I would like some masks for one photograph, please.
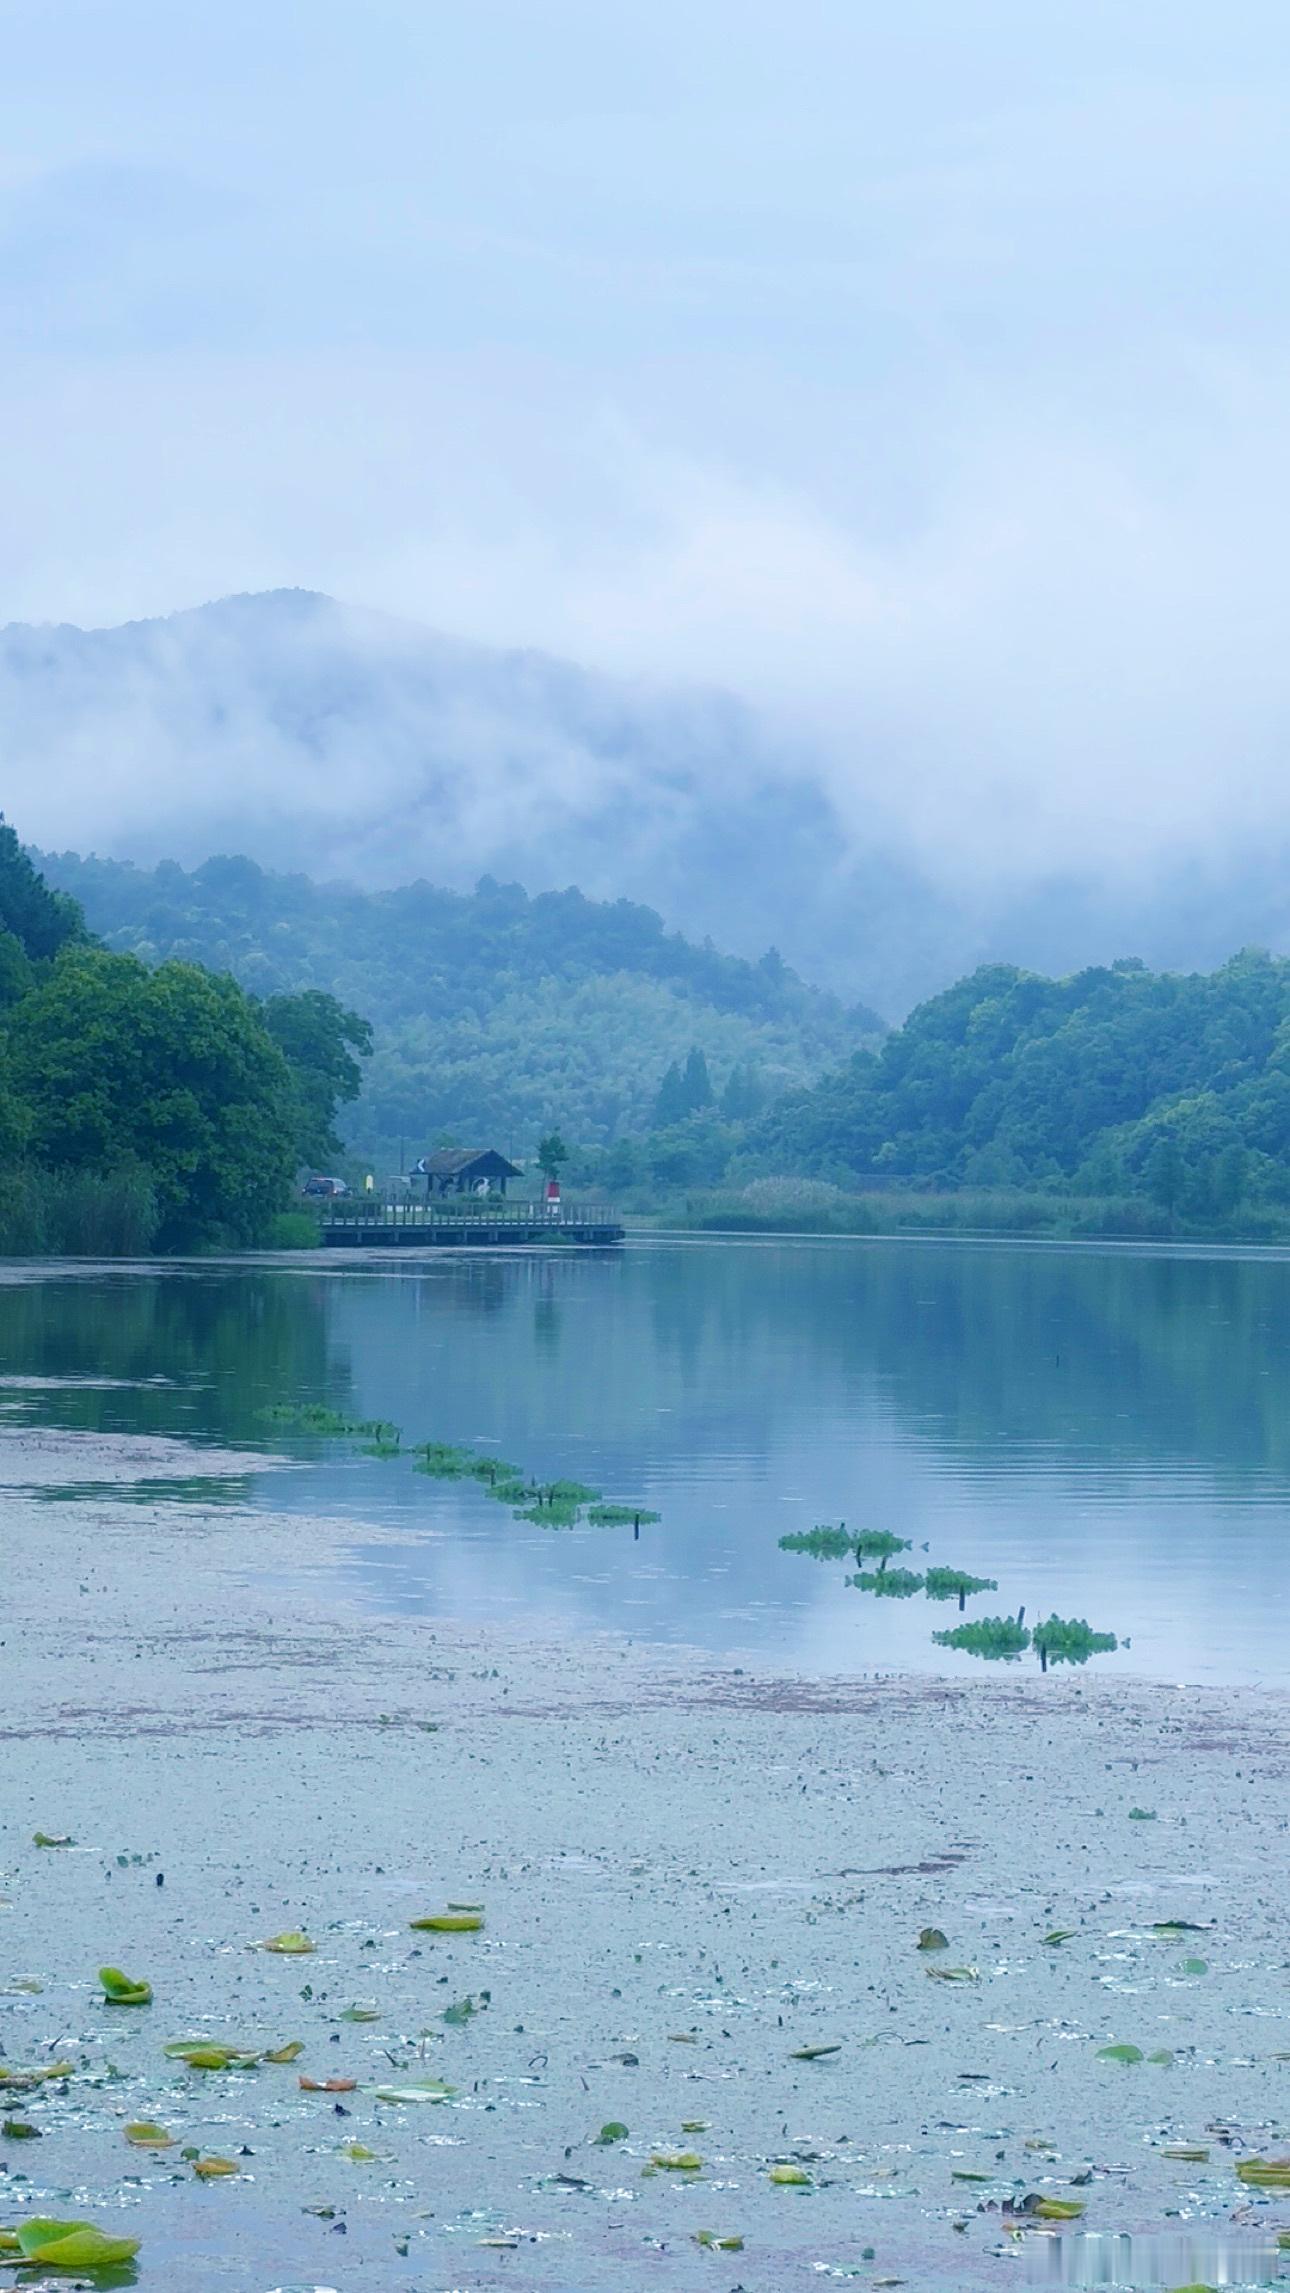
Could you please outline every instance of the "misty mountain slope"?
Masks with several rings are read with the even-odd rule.
[[[842,901],[816,968],[850,995],[861,994],[873,902],[856,898],[845,838],[803,761],[775,751],[753,713],[728,696],[615,681],[542,656],[469,646],[302,591],[231,598],[168,618],[97,631],[12,626],[0,633],[0,734],[33,843],[60,844],[74,819],[78,846],[146,862],[175,857],[191,865],[216,849],[247,852],[263,865],[376,886],[421,876],[464,890],[487,872],[543,890],[575,883],[594,897],[647,899],[678,926],[760,956],[780,925],[805,948],[819,941],[818,912]]]
[[[189,874],[172,861],[153,869],[66,853],[39,857],[49,881],[80,900],[90,926],[111,947],[154,961],[173,955],[229,971],[259,994],[317,986],[335,994],[374,1023],[376,1047],[349,1133],[358,1148],[389,1151],[400,1137],[428,1143],[442,1131],[526,1148],[552,1121],[582,1143],[596,1143],[647,1125],[664,1070],[696,1044],[704,1050],[719,1089],[735,1067],[753,1068],[766,1096],[811,1080],[831,1063],[882,1035],[876,1016],[805,985],[772,954],[755,965],[668,933],[653,911],[625,902],[596,903],[574,890],[537,896],[488,880],[467,896],[421,883],[376,892],[266,873],[246,858],[217,857]]]
[[[772,944],[804,975],[895,1018],[981,961],[1007,960],[1057,974],[1131,953],[1165,967],[1215,964],[1236,944],[1290,945],[1287,854],[1274,842],[1157,865],[1148,846],[1126,852],[1113,879],[1086,867],[1035,879],[1016,874],[1001,823],[998,872],[988,878],[940,849],[934,878],[913,849],[866,829],[898,768],[866,750],[830,760],[730,696],[606,677],[542,655],[469,645],[305,591],[237,596],[168,617],[100,630],[14,625],[0,632],[0,746],[9,797],[32,840],[150,863],[174,857],[191,867],[216,850],[244,852],[264,866],[378,887],[422,877],[464,891],[485,873],[541,891],[576,884],[592,898],[643,900],[675,927],[755,959]],[[853,795],[845,821],[828,791],[845,780],[875,792],[873,804]]]

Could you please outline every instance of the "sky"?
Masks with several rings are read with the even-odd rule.
[[[1076,854],[1108,869],[1290,828],[1284,566],[1290,517],[1290,25],[1282,0],[899,0],[652,0],[648,9],[596,0],[228,0],[200,9],[133,0],[0,0],[0,425],[5,443],[0,618],[110,623],[244,590],[297,584],[489,643],[541,646],[602,669],[725,685],[811,729],[831,791],[858,824],[879,806],[929,852],[1028,870]]]

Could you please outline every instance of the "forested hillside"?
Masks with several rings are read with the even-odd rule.
[[[1246,951],[1212,974],[1154,974],[1134,960],[1056,980],[990,965],[924,1004],[872,1054],[863,1054],[807,1091],[789,1094],[754,1127],[748,1142],[762,1166],[849,1181],[891,1177],[942,1187],[1059,1188],[1103,1195],[1145,1195],[1171,1214],[1200,1223],[1229,1216],[1242,1203],[1290,1200],[1290,961]]]
[[[806,986],[773,953],[752,964],[666,931],[654,911],[625,901],[596,902],[573,890],[530,897],[519,887],[485,879],[471,895],[418,884],[376,893],[265,872],[245,858],[217,858],[188,873],[171,862],[151,868],[66,854],[37,856],[50,879],[80,901],[90,925],[110,947],[152,963],[176,957],[229,971],[256,994],[319,988],[371,1019],[376,1046],[348,1135],[356,1149],[382,1159],[396,1154],[399,1139],[420,1148],[443,1134],[491,1140],[524,1153],[552,1121],[585,1146],[648,1128],[668,1069],[701,1049],[718,1096],[732,1088],[736,1114],[806,1081],[883,1031],[875,1015]]]

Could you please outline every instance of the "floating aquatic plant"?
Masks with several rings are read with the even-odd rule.
[[[1118,1641],[1114,1634],[1093,1631],[1084,1619],[1062,1619],[1055,1615],[1034,1626],[1033,1645],[1040,1659],[1041,1669],[1046,1672],[1049,1662],[1086,1663],[1093,1654],[1116,1652]]]
[[[927,1597],[937,1600],[957,1599],[960,1612],[964,1610],[966,1599],[982,1592],[998,1589],[996,1580],[979,1577],[952,1568],[934,1567],[926,1570],[925,1587]]]
[[[316,1949],[316,1944],[301,1930],[289,1930],[278,1934],[262,1942],[259,1947],[266,1952],[278,1955],[311,1955]]]
[[[47,2217],[33,2217],[19,2224],[13,2232],[4,2234],[9,2250],[19,2253],[23,2261],[60,2271],[97,2271],[120,2267],[133,2260],[139,2249],[140,2240],[109,2236],[94,2224],[80,2220],[59,2220]]]
[[[1020,1616],[977,1619],[950,1629],[935,1632],[932,1637],[935,1644],[989,1659],[1010,1659],[1018,1657],[1030,1646],[1030,1632],[1021,1624]]]
[[[848,1576],[845,1581],[849,1587],[873,1593],[881,1597],[909,1598],[924,1588],[924,1576],[905,1569],[888,1570],[884,1567],[876,1571],[862,1571]]]
[[[428,1441],[418,1445],[416,1452],[416,1470],[435,1478],[452,1479],[472,1477],[476,1460],[470,1451],[454,1445]]]
[[[124,2138],[134,2147],[155,2150],[163,2150],[174,2145],[175,2137],[155,2121],[131,2121],[123,2127]]]
[[[518,1509],[514,1514],[514,1518],[553,1528],[577,1526],[582,1517],[581,1505],[575,1501],[562,1499],[539,1500],[536,1504]]]
[[[151,2004],[153,1999],[152,1988],[148,1982],[131,1978],[117,1968],[105,1966],[99,1969],[99,1980],[103,1988],[106,2003],[117,2005],[144,2006]]]
[[[231,2068],[246,2069],[256,2066],[260,2058],[257,2054],[201,2038],[168,2042],[162,2051],[169,2058],[183,2061],[188,2067],[205,2071],[223,2071]]]
[[[409,1925],[412,1931],[442,1933],[467,1933],[480,1931],[484,1925],[483,1909],[451,1908],[443,1912],[422,1915],[410,1921]]]
[[[591,1524],[599,1526],[622,1526],[631,1525],[638,1528],[644,1524],[655,1524],[661,1519],[660,1514],[640,1504],[616,1502],[598,1502],[589,1506],[586,1517]]]
[[[800,1553],[824,1560],[839,1560],[847,1557],[856,1550],[856,1537],[842,1524],[836,1527],[826,1524],[820,1524],[807,1531],[792,1532],[779,1537],[779,1549],[790,1552]]]
[[[849,1541],[858,1561],[876,1558],[881,1568],[885,1568],[887,1561],[898,1553],[911,1549],[912,1540],[895,1537],[891,1532],[880,1530],[869,1530],[855,1533]]]

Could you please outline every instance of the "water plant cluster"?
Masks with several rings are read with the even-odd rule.
[[[998,1589],[997,1581],[954,1568],[934,1565],[921,1572],[904,1566],[888,1567],[896,1555],[910,1550],[912,1542],[885,1530],[852,1530],[844,1523],[819,1524],[807,1531],[793,1532],[779,1538],[780,1549],[831,1562],[854,1556],[859,1568],[844,1579],[846,1586],[880,1598],[910,1599],[921,1593],[935,1601],[956,1600],[962,1614],[968,1599]],[[933,1644],[989,1660],[1014,1660],[1032,1648],[1044,1673],[1051,1663],[1084,1664],[1092,1655],[1115,1652],[1119,1644],[1116,1635],[1093,1630],[1084,1619],[1062,1619],[1055,1614],[1032,1629],[1025,1627],[1023,1606],[1016,1615],[975,1619],[932,1633]]]
[[[364,1454],[390,1459],[410,1457],[416,1472],[440,1481],[475,1481],[490,1498],[511,1508],[513,1517],[555,1529],[573,1527],[585,1521],[594,1526],[631,1526],[638,1537],[641,1527],[657,1523],[662,1516],[636,1499],[609,1499],[600,1490],[575,1479],[563,1477],[545,1481],[487,1451],[429,1439],[405,1450],[400,1428],[387,1421],[355,1419],[319,1403],[274,1405],[261,1413],[265,1421],[281,1428],[324,1438],[347,1439],[362,1442]]]

